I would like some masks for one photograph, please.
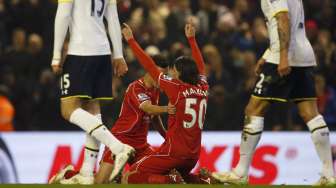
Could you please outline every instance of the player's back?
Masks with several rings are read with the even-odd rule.
[[[180,85],[173,92],[177,93],[176,108],[176,115],[170,115],[168,121],[168,128],[167,135],[165,143],[165,149],[168,149],[171,156],[182,158],[187,158],[198,159],[199,157],[201,146],[201,136],[204,123],[207,105],[208,93],[208,85],[205,80],[200,81],[198,85],[193,85],[187,84],[177,80],[173,80],[176,84]]]
[[[73,0],[72,20],[70,26],[70,38],[69,49],[68,53],[71,55],[87,56],[106,55],[110,54],[111,52],[104,23],[103,20],[107,5],[112,0]]]
[[[146,88],[142,79],[135,81],[131,83],[125,93],[124,98],[122,105],[120,114],[118,119],[112,128],[112,133],[118,138],[130,145],[136,149],[140,149],[148,145],[147,141],[147,137],[149,125],[151,121],[151,116],[144,112],[139,108],[142,103],[146,101],[151,101],[151,103],[155,105],[158,104],[159,94],[159,90],[154,88],[150,89]]]

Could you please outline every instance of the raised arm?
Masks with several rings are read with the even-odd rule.
[[[52,66],[53,70],[55,73],[59,73],[61,69],[61,63],[62,51],[64,42],[71,20],[72,9],[73,5],[73,1],[71,0],[59,0],[58,2],[58,6],[56,15],[55,19],[54,36],[54,46],[53,53]]]
[[[185,34],[188,39],[188,41],[192,51],[192,55],[196,63],[199,73],[204,76],[205,74],[205,66],[203,58],[200,50],[197,43],[195,36],[195,28],[192,23],[187,23],[185,27]]]
[[[137,58],[140,63],[144,68],[152,77],[153,79],[158,80],[160,76],[161,72],[157,67],[155,64],[155,63],[151,57],[145,53],[145,52],[139,45],[134,38],[131,28],[126,24],[123,25],[125,26],[122,30],[124,37],[127,41],[133,52]]]

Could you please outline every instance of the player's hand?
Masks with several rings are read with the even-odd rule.
[[[167,107],[167,110],[168,114],[172,115],[176,114],[176,107],[173,105],[169,103]]]
[[[118,59],[113,59],[112,64],[113,64],[114,74],[118,76],[119,77],[120,77],[126,74],[128,70],[128,66],[124,59],[125,58],[116,58]]]
[[[288,73],[289,75],[291,71],[291,67],[290,67],[287,59],[281,59],[277,69],[280,76],[283,77],[288,75]]]
[[[53,59],[51,65],[52,70],[54,74],[58,75],[62,73],[62,68],[61,59]]]
[[[133,38],[134,38],[132,30],[129,25],[128,25],[125,23],[123,23],[122,33],[124,38],[126,39],[124,40],[128,40],[127,41]]]
[[[255,73],[258,77],[259,74],[261,74],[263,65],[264,65],[266,61],[264,60],[266,59],[260,58],[257,63],[255,69]]]
[[[185,25],[185,34],[187,38],[194,37],[195,37],[196,30],[194,25],[192,21],[192,19],[189,19],[188,23]]]

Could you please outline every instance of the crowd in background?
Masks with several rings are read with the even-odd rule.
[[[120,21],[129,23],[135,32],[136,38],[149,54],[161,53],[170,61],[182,54],[191,54],[183,30],[186,19],[193,19],[197,26],[197,38],[207,65],[207,72],[211,88],[205,126],[205,130],[242,130],[244,115],[244,109],[257,78],[254,72],[254,66],[269,44],[268,35],[259,0],[123,0],[118,3]],[[58,77],[52,73],[50,67],[53,38],[54,19],[57,8],[57,0],[0,0],[0,129],[9,130],[12,125],[15,130],[73,130],[77,128],[65,122],[61,117],[59,111],[59,86]],[[315,78],[319,109],[332,129],[336,127],[336,2],[332,0],[304,0],[307,34],[314,48],[318,65]],[[137,63],[130,49],[125,45],[124,55],[129,66],[129,73],[122,78],[114,78],[113,85],[114,101],[105,103],[103,109],[104,120],[109,126],[117,118],[124,91],[130,82],[140,77],[144,73]],[[299,117],[293,104],[285,104],[277,103],[272,105],[266,119],[266,129],[275,131],[286,130],[306,130],[305,125]]]

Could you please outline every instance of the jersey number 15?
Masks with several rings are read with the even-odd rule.
[[[203,128],[205,117],[207,107],[207,103],[206,99],[202,99],[199,104],[199,107],[195,106],[197,103],[197,99],[193,98],[187,98],[186,101],[185,110],[185,114],[187,114],[191,116],[192,118],[190,122],[184,121],[183,124],[184,128],[191,128],[196,124],[196,120],[198,124],[200,129],[204,129]],[[198,108],[198,113],[197,115],[197,110],[194,110]],[[194,107],[194,108],[192,107],[193,105]]]

